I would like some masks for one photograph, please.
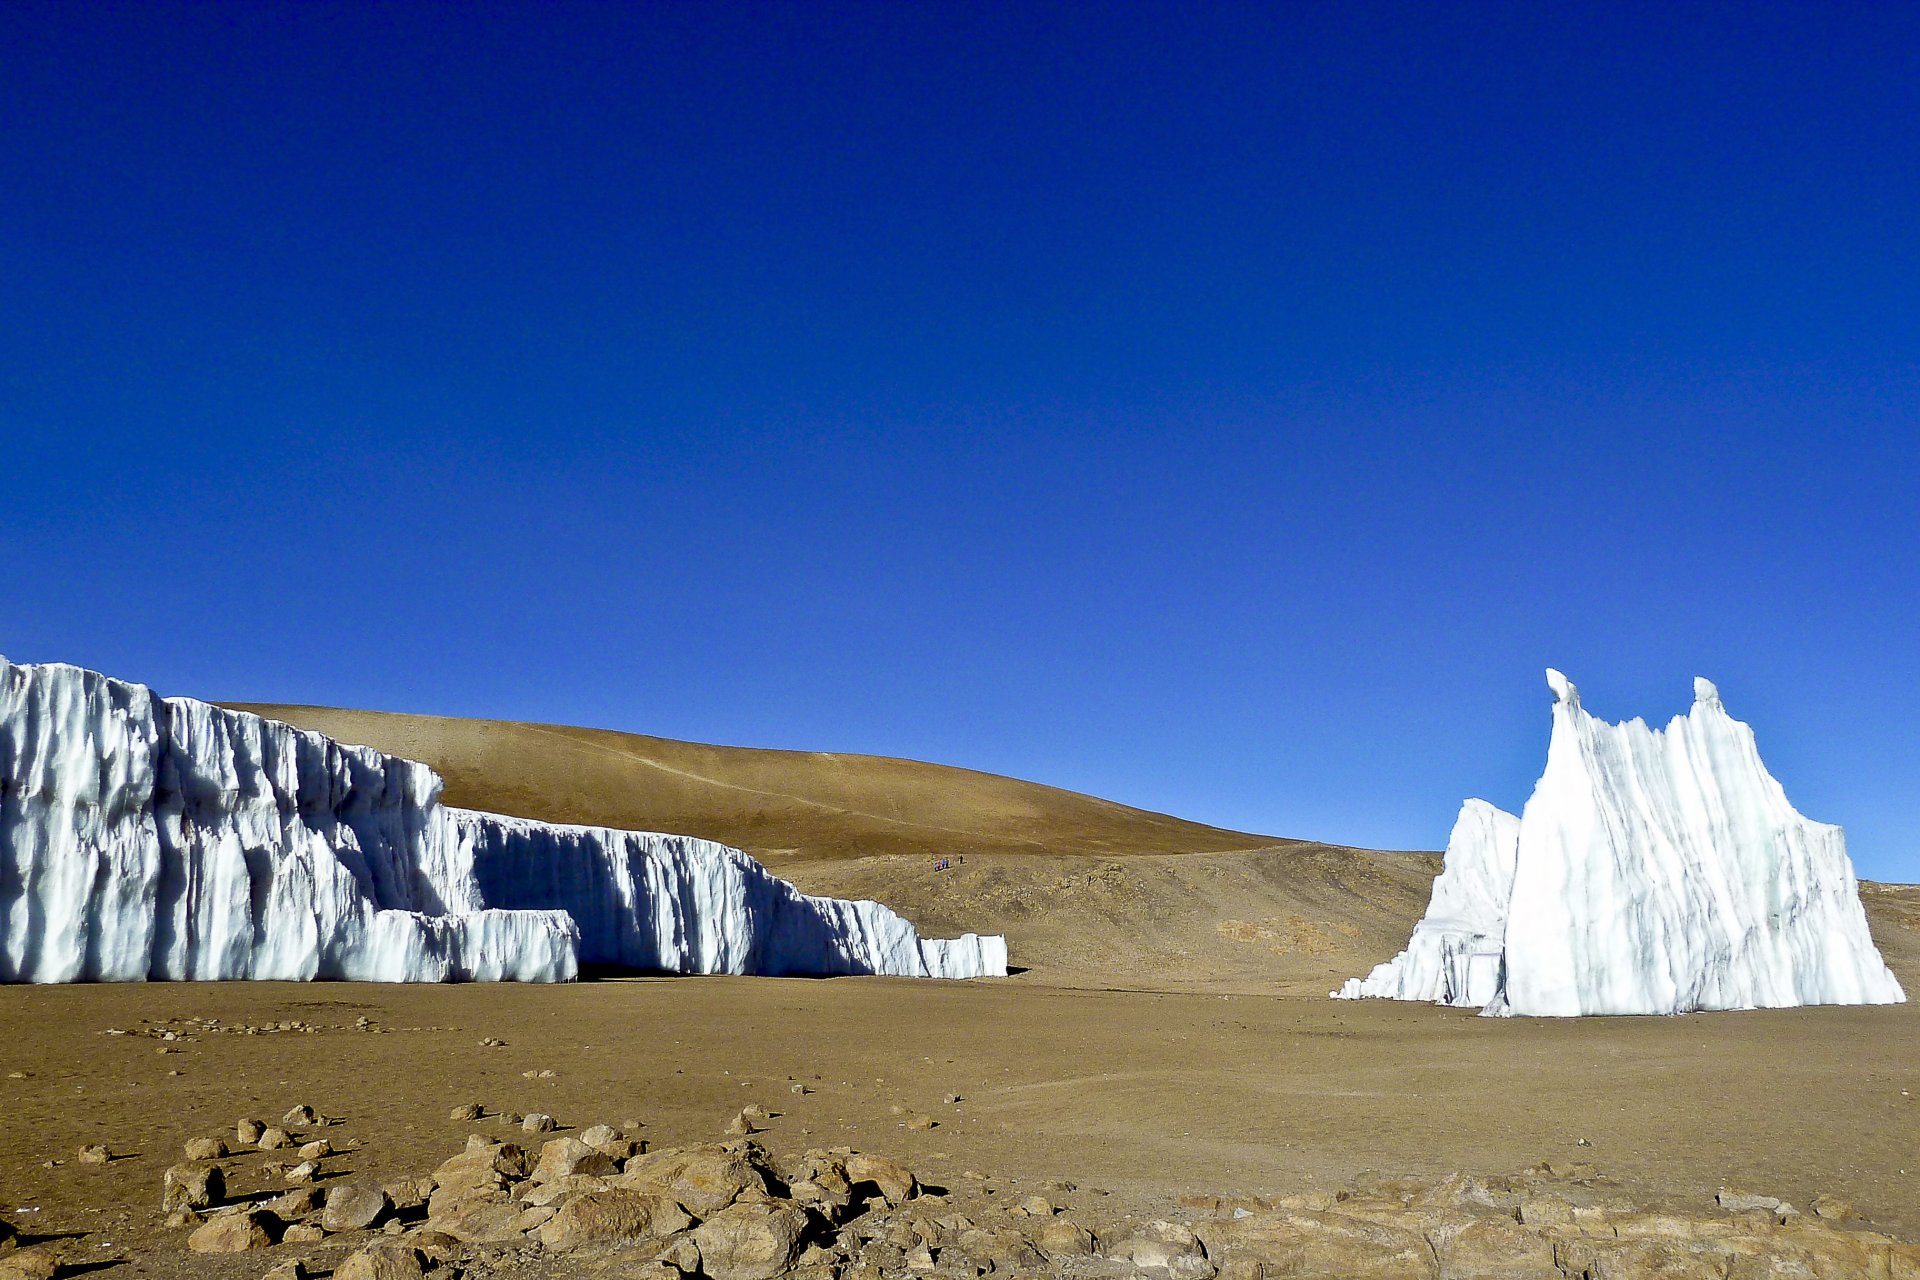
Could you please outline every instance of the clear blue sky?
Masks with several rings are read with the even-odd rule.
[[[1519,806],[1545,755],[1548,664],[1567,670],[1597,714],[1665,719],[1710,675],[1804,812],[1846,825],[1864,874],[1920,880],[1920,8],[1908,5],[790,5],[12,4],[0,28],[0,653],[90,665],[176,693],[583,723],[707,741],[899,754],[1029,777],[1233,827],[1382,846],[1437,847],[1467,794]]]

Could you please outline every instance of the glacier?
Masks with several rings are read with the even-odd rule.
[[[1430,903],[1403,953],[1331,994],[1337,998],[1381,997],[1479,1008],[1489,1016],[1583,1016],[1904,1002],[1904,993],[1872,941],[1842,829],[1801,816],[1762,762],[1751,726],[1732,718],[1711,681],[1696,678],[1693,708],[1658,730],[1638,718],[1617,725],[1596,719],[1582,708],[1576,686],[1551,668],[1546,675],[1554,698],[1547,764],[1518,818],[1476,799],[1466,802],[1449,842]]]
[[[634,971],[784,975],[1005,976],[1008,952],[1002,936],[921,939],[911,924],[879,903],[807,896],[737,849],[690,837],[549,824],[441,805],[441,779],[427,766],[193,699],[157,697],[150,688],[65,664],[17,665],[0,657],[0,982],[265,979],[412,982],[464,980],[570,981],[585,963]]]

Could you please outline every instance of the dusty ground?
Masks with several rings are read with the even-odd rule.
[[[366,1142],[348,1166],[383,1177],[420,1173],[457,1148],[472,1125],[445,1119],[456,1102],[555,1114],[564,1124],[642,1118],[655,1145],[709,1138],[750,1100],[779,1112],[768,1138],[777,1149],[841,1143],[897,1154],[927,1171],[982,1169],[1032,1183],[1068,1177],[1115,1208],[1146,1210],[1186,1191],[1280,1193],[1341,1182],[1360,1172],[1513,1172],[1542,1159],[1580,1157],[1622,1182],[1698,1209],[1726,1182],[1806,1202],[1818,1191],[1845,1196],[1883,1229],[1920,1236],[1920,1005],[1566,1022],[1488,1020],[1432,1007],[1326,1001],[1319,971],[1353,969],[1354,939],[1259,934],[1213,936],[1269,960],[1284,980],[1267,988],[1214,971],[1196,983],[1166,964],[1105,973],[1035,967],[1008,981],[941,984],[894,980],[646,979],[540,988],[250,984],[0,988],[0,1208],[27,1229],[88,1232],[71,1246],[100,1259],[131,1257],[115,1274],[197,1274],[209,1267],[157,1226],[159,1178],[187,1136],[226,1133],[243,1113],[271,1119],[300,1101],[343,1119],[332,1135]],[[1920,989],[1920,892],[1869,889],[1880,940],[1909,989]],[[319,1029],[251,1035],[200,1030],[187,1017],[256,1026],[299,1020]],[[1249,919],[1280,917],[1284,893],[1257,900],[1232,885]],[[119,1157],[104,1167],[77,1164],[74,1151],[104,1141]],[[891,1107],[935,1115],[936,1129],[909,1132]],[[252,1276],[261,1266],[241,1259],[214,1270]]]

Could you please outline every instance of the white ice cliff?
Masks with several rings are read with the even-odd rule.
[[[1378,966],[1364,979],[1350,978],[1337,995],[1341,998],[1371,997],[1434,1002],[1451,1006],[1482,1007],[1496,995],[1516,853],[1519,819],[1479,799],[1466,800],[1448,841],[1441,874],[1435,881],[1428,911],[1416,925],[1405,951]]]
[[[1007,959],[1003,937],[920,940],[912,926],[882,904],[805,896],[740,851],[693,838],[545,824],[441,806],[441,780],[426,766],[190,699],[159,698],[148,688],[66,665],[15,665],[0,657],[0,981],[50,982],[148,979],[571,980],[582,963],[667,972],[962,977],[1005,975]]]
[[[1461,812],[1428,911],[1402,954],[1332,994],[1345,999],[1374,996],[1480,1006],[1490,1015],[1656,1014],[1826,1004],[1883,1004],[1904,1002],[1904,993],[1872,943],[1842,829],[1800,816],[1760,759],[1751,727],[1728,715],[1713,684],[1698,678],[1692,710],[1659,731],[1636,719],[1618,725],[1596,720],[1581,708],[1577,691],[1558,671],[1547,672],[1556,699],[1546,767],[1519,819],[1473,800]]]

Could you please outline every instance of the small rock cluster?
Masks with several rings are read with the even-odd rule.
[[[143,1019],[133,1028],[111,1027],[100,1033],[109,1037],[144,1037],[168,1043],[182,1042],[190,1043],[205,1035],[233,1035],[250,1036],[284,1034],[316,1034],[330,1032],[364,1032],[380,1034],[387,1030],[365,1015],[349,1024],[319,1023],[296,1019],[257,1023],[233,1023],[214,1017],[191,1017],[163,1020]]]

